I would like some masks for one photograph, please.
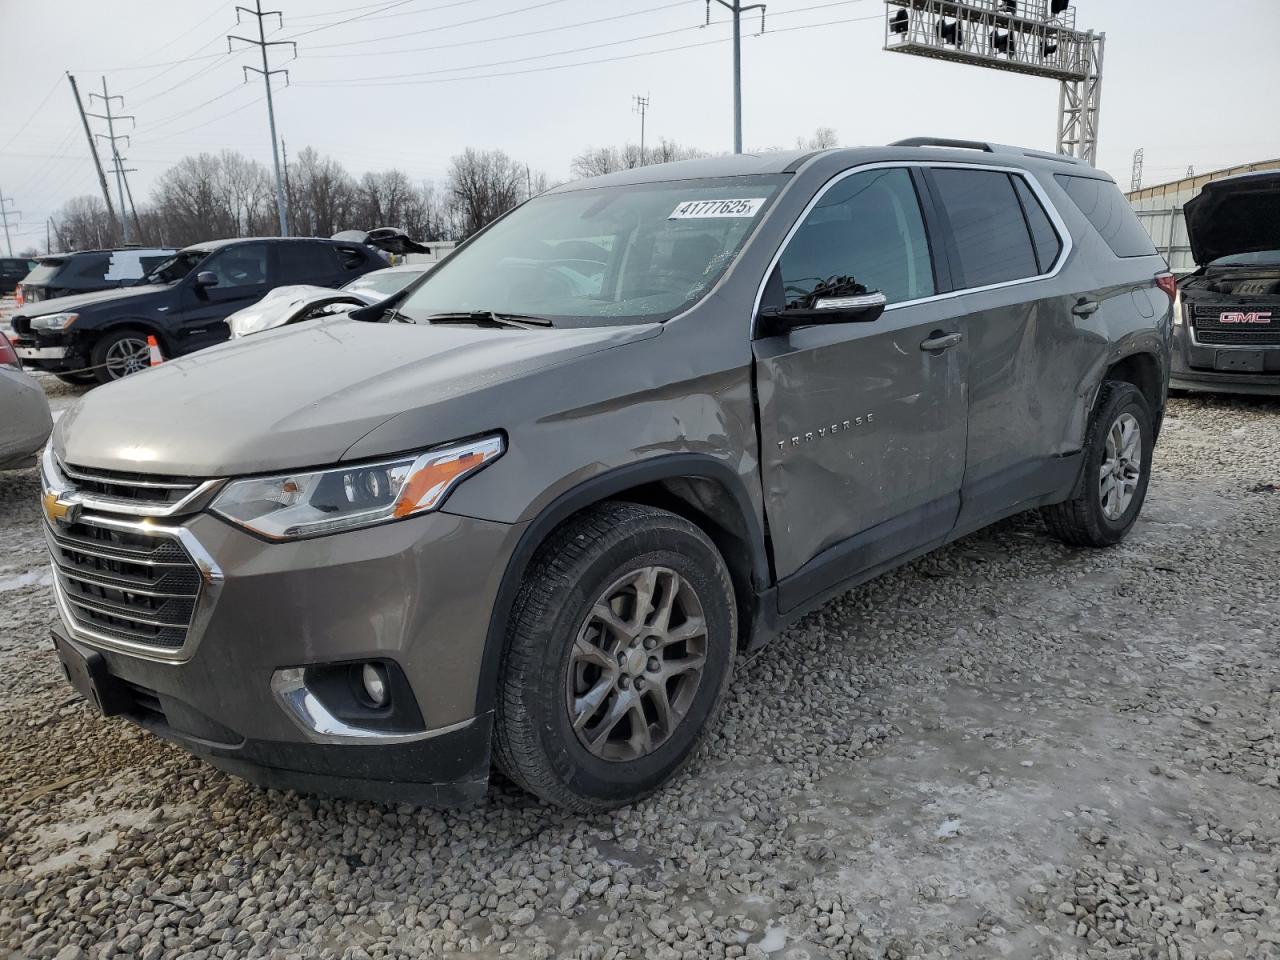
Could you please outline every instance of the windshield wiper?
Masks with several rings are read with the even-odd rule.
[[[501,313],[485,310],[443,313],[427,317],[425,323],[462,323],[489,324],[524,329],[553,326],[552,320],[542,317],[512,313]]]

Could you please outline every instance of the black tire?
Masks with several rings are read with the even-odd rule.
[[[1126,536],[1141,512],[1150,480],[1154,442],[1154,428],[1150,408],[1143,394],[1131,383],[1107,380],[1101,388],[1087,436],[1082,476],[1073,499],[1043,508],[1041,513],[1051,534],[1069,545],[1100,548],[1115,545]],[[1127,507],[1116,517],[1109,517],[1104,509],[1100,477],[1107,454],[1107,438],[1113,427],[1125,416],[1133,418],[1141,432],[1140,441],[1141,457],[1136,486]]]
[[[92,372],[97,382],[101,384],[108,384],[130,374],[116,374],[109,366],[108,360],[113,351],[128,341],[140,342],[145,349],[147,333],[137,328],[120,328],[105,333],[95,341],[90,352]],[[141,372],[140,368],[130,372]]]
[[[86,386],[91,385],[97,382],[95,374],[91,371],[67,373],[56,373],[55,376],[64,383],[75,386]]]
[[[733,586],[721,555],[705,533],[677,514],[638,504],[609,501],[581,512],[555,531],[535,554],[511,611],[495,718],[495,760],[502,771],[520,787],[550,803],[582,813],[605,810],[639,800],[669,781],[693,756],[716,715],[731,673],[738,631]],[[657,567],[677,576],[696,594],[706,632],[698,641],[705,655],[701,675],[687,696],[687,710],[650,752],[633,758],[607,759],[593,753],[574,730],[571,704],[574,663],[571,654],[581,631],[587,631],[593,605],[632,571]],[[647,678],[631,681],[639,691]]]

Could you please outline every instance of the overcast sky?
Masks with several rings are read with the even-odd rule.
[[[649,95],[648,134],[719,152],[732,149],[731,46],[723,9],[713,3],[711,27],[704,27],[704,0],[354,0],[272,0],[285,22],[269,39],[298,38],[297,60],[286,46],[273,48],[273,66],[289,67],[291,87],[277,78],[277,125],[291,153],[308,144],[340,160],[355,174],[396,165],[416,178],[443,178],[451,155],[467,146],[502,149],[556,180],[567,179],[571,157],[585,147],[639,139],[632,95]],[[98,190],[65,72],[75,73],[83,94],[100,90],[103,76],[138,121],[128,156],[135,199],[141,204],[156,176],[186,154],[231,148],[270,163],[270,139],[260,77],[242,85],[241,64],[260,65],[256,50],[227,56],[226,32],[252,32],[254,20],[236,26],[233,0],[0,0],[0,190],[23,211],[14,246],[43,241],[45,219],[70,197]],[[753,16],[743,45],[746,148],[790,146],[819,126],[833,127],[845,145],[874,144],[925,133],[1053,148],[1059,91],[1056,82],[884,53],[882,0],[770,0],[765,34]],[[1145,147],[1145,183],[1280,155],[1276,94],[1280,87],[1280,0],[1078,0],[1078,25],[1108,33],[1099,162],[1127,189],[1133,150]]]

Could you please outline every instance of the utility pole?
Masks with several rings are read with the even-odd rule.
[[[51,218],[46,218],[46,253],[52,253],[51,242],[51,230],[52,222]]]
[[[268,47],[278,45],[292,45],[296,59],[297,44],[292,41],[266,41],[263,21],[265,17],[276,16],[282,28],[283,22],[281,11],[261,11],[261,0],[255,0],[255,10],[237,5],[237,23],[241,23],[240,14],[244,13],[256,17],[259,35],[257,41],[235,35],[228,35],[229,52],[233,50],[233,41],[238,40],[249,45],[259,47],[262,59],[262,68],[243,66],[244,78],[247,83],[249,71],[263,75],[265,86],[275,174],[278,212],[281,236],[288,236],[287,207],[280,159],[279,142],[276,132],[271,83],[271,75],[283,72],[288,86],[288,70],[271,70],[268,61]]]
[[[281,147],[286,203],[286,208],[287,212],[292,209],[288,202],[290,195],[289,171],[287,155],[287,145],[283,137],[281,140]]]
[[[97,149],[95,139],[90,129],[74,76],[67,72],[67,76],[71,86],[86,137],[98,176],[103,196],[113,228],[116,222],[116,217],[105,175]]]
[[[743,7],[741,0],[714,0],[733,14],[733,77],[734,99],[734,154],[742,154],[742,106],[741,83],[741,14],[759,9],[761,13],[761,32],[765,29],[765,16],[766,4],[758,3]],[[713,0],[706,0],[707,24],[710,25],[710,5]]]
[[[103,94],[89,93],[91,102],[95,97],[103,101],[105,114],[87,114],[93,117],[106,120],[108,127],[108,134],[104,137],[110,144],[116,178],[120,213],[124,243],[128,245],[132,240],[128,219],[125,212],[124,179],[123,163],[118,151],[117,140],[130,141],[127,135],[118,136],[114,134],[114,122],[119,119],[127,119],[136,124],[135,117],[112,115],[112,100],[119,100],[123,107],[123,99],[120,95],[113,96],[108,93],[106,77],[102,77],[102,82]]]
[[[640,165],[645,165],[645,124],[647,111],[650,103],[650,96],[647,94],[642,97],[638,95],[633,95],[633,112],[640,114]]]
[[[6,198],[0,191],[0,220],[3,224],[3,228],[9,257],[13,257],[8,221],[8,215],[11,213],[21,217],[21,211],[8,209],[7,204],[15,202],[12,198]]]

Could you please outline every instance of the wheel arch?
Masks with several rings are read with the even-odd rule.
[[[1103,376],[1103,382],[1110,380],[1130,383],[1140,391],[1150,407],[1157,437],[1159,433],[1164,411],[1167,381],[1165,368],[1156,354],[1148,351],[1135,351],[1117,359],[1109,366]]]
[[[710,537],[726,562],[734,586],[739,624],[739,648],[751,638],[758,613],[757,597],[771,585],[771,567],[763,526],[755,510],[744,480],[726,463],[704,454],[672,454],[634,463],[594,476],[557,497],[534,518],[521,536],[503,573],[486,632],[476,703],[477,714],[492,710],[512,604],[536,550],[569,518],[597,504],[612,500],[630,501],[669,510],[694,523]]]
[[[172,348],[171,340],[167,332],[158,324],[151,320],[139,317],[123,316],[108,321],[84,333],[91,337],[91,342],[95,341],[103,336],[125,329],[136,329],[151,335],[155,335],[162,349],[166,356],[170,355]]]

